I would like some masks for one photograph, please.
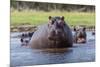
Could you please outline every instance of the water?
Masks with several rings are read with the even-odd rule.
[[[87,32],[87,43],[85,44],[73,44],[75,45],[71,48],[67,49],[55,49],[41,50],[31,49],[27,47],[23,46],[23,48],[20,44],[22,43],[20,43],[20,39],[17,37],[13,37],[18,35],[22,33],[20,33],[16,32],[18,33],[13,32],[15,33],[11,33],[11,46],[10,51],[11,49],[11,65],[12,67],[21,66],[28,66],[42,64],[52,64],[65,63],[69,63],[84,62],[91,62],[95,61],[95,36],[91,35],[91,32]]]

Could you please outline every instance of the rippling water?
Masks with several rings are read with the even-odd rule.
[[[91,62],[95,61],[95,36],[91,35],[91,32],[87,32],[87,43],[85,44],[73,44],[75,45],[71,48],[65,49],[67,48],[61,49],[49,49],[41,50],[31,49],[27,47],[23,46],[23,48],[20,44],[20,39],[16,37],[13,37],[20,34],[21,33],[15,32],[14,32],[12,33],[11,34],[11,49],[10,47],[11,53],[11,65],[12,67],[21,66],[28,66],[42,64],[52,64],[65,63],[69,63],[84,62]]]

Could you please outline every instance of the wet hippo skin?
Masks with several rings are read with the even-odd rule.
[[[86,43],[87,38],[86,29],[85,27],[79,27],[81,28],[76,29],[78,28],[74,28],[74,33],[75,31],[74,37],[75,38],[73,38],[75,43]]]
[[[49,16],[48,21],[48,23],[40,26],[38,27],[37,31],[35,31],[29,43],[29,46],[32,48],[61,48],[72,47],[73,45],[73,39],[71,30],[67,24],[65,23],[63,15],[62,17],[53,17]]]

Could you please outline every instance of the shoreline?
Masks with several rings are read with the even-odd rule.
[[[10,26],[10,32],[33,32],[37,30],[37,26],[31,25],[20,25],[18,26]],[[95,31],[95,25],[88,26],[84,25],[80,25],[78,26],[85,27],[86,27],[86,31]],[[70,25],[70,27],[73,31],[74,26],[75,25]]]

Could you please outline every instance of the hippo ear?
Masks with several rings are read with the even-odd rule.
[[[61,20],[64,20],[64,16],[61,16]]]
[[[47,17],[49,18],[50,21],[52,17],[51,16]]]
[[[74,31],[76,31],[76,28],[74,26]]]

